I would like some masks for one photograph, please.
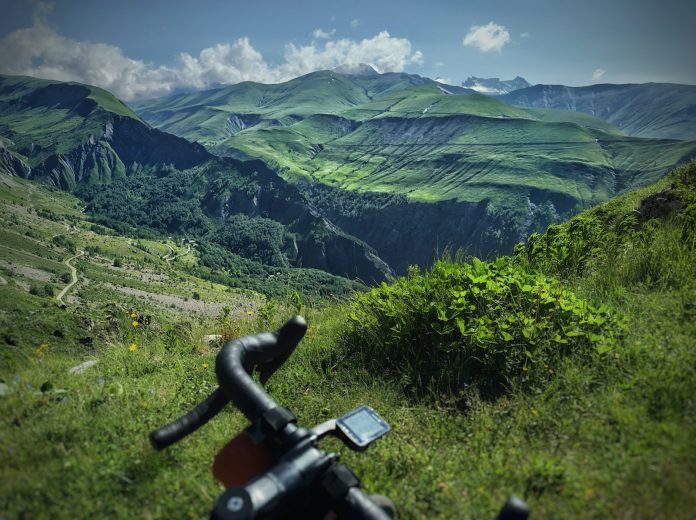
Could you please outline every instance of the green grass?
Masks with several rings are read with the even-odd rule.
[[[302,306],[311,328],[295,354],[269,383],[269,392],[281,403],[292,407],[302,425],[313,425],[365,403],[379,410],[394,430],[365,454],[350,453],[329,440],[325,446],[337,450],[362,479],[367,490],[391,496],[403,518],[492,518],[510,493],[527,497],[536,518],[690,518],[696,505],[696,452],[692,444],[696,428],[694,318],[696,251],[691,217],[696,163],[656,185],[609,202],[552,231],[556,254],[535,255],[518,248],[517,267],[558,278],[566,290],[596,305],[607,305],[626,322],[624,338],[605,356],[594,359],[570,356],[552,360],[550,377],[533,389],[513,385],[496,398],[481,398],[474,392],[451,392],[427,385],[415,393],[409,380],[384,374],[343,346],[350,338],[347,317],[354,307],[341,302]],[[11,282],[1,287],[0,325],[5,343],[0,377],[5,385],[0,410],[6,420],[0,423],[0,512],[9,518],[113,515],[122,518],[205,517],[221,489],[209,473],[213,455],[246,423],[237,411],[227,410],[200,431],[160,454],[148,447],[147,433],[191,408],[214,388],[213,360],[217,350],[201,343],[203,333],[238,335],[270,329],[297,311],[292,302],[280,303],[273,316],[259,312],[226,320],[138,306],[135,312],[151,314],[150,322],[133,328],[129,314],[131,302],[116,302],[105,292],[87,288],[77,293],[93,306],[61,309],[46,298],[31,296]],[[635,220],[642,199],[668,188],[683,205],[669,220]],[[588,234],[570,256],[563,252],[563,239],[584,228],[577,221],[597,222],[599,232]],[[99,363],[82,374],[68,375],[68,369],[89,358]],[[134,267],[148,252],[117,249]],[[91,346],[78,342],[90,325]],[[99,242],[106,250],[125,240]],[[84,239],[102,240],[82,230]]]
[[[560,197],[565,200],[565,210],[576,205],[581,208],[606,200],[621,190],[654,182],[671,166],[694,152],[694,142],[643,140],[618,136],[563,121],[542,122],[523,119],[502,120],[468,115],[432,116],[416,118],[390,117],[386,111],[384,116],[368,120],[347,134],[345,120],[317,116],[285,128],[249,129],[235,135],[212,148],[223,155],[227,146],[237,148],[250,155],[262,157],[279,168],[284,177],[295,181],[308,178],[345,189],[403,193],[413,200],[432,201],[453,199],[472,202],[490,199],[496,205],[519,209],[519,198],[524,199],[530,190],[543,190],[552,199]]]
[[[611,124],[603,120],[585,113],[559,109],[530,109],[525,111],[538,119],[545,122],[570,122],[587,128],[599,130],[605,133],[623,137],[623,132]]]

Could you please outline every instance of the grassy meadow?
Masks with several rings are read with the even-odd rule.
[[[402,518],[492,518],[511,493],[526,498],[536,518],[691,518],[696,507],[696,353],[693,340],[696,336],[696,163],[691,163],[654,185],[610,201],[540,235],[535,234],[508,259],[445,258],[426,273],[412,269],[406,277],[345,300],[310,300],[289,287],[287,295],[271,299],[252,291],[235,290],[190,275],[186,263],[197,263],[195,250],[170,262],[165,259],[170,248],[183,255],[188,247],[173,240],[132,240],[93,226],[80,211],[79,199],[13,178],[0,177],[2,244],[0,271],[0,330],[3,339],[0,373],[0,515],[9,518],[67,518],[105,515],[126,518],[205,518],[222,489],[212,478],[210,467],[215,453],[246,424],[242,415],[230,407],[198,432],[159,454],[149,446],[147,433],[193,407],[216,387],[213,363],[219,345],[202,340],[209,333],[227,338],[274,328],[296,312],[306,316],[310,329],[294,355],[267,385],[272,397],[293,409],[302,425],[310,426],[366,403],[389,421],[393,431],[363,454],[354,454],[329,439],[324,447],[338,450],[369,491],[391,496]],[[69,281],[70,269],[64,262],[83,250],[86,254],[72,261],[79,278],[61,306],[54,296]],[[74,368],[87,361],[97,362],[82,371]]]

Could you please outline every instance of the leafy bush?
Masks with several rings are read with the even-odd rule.
[[[494,396],[515,385],[528,390],[538,388],[551,378],[561,357],[571,355],[591,360],[613,350],[622,329],[620,322],[606,305],[597,307],[579,298],[552,279],[530,273],[516,266],[511,258],[501,257],[491,264],[474,258],[471,263],[437,262],[430,273],[422,275],[414,269],[393,285],[384,284],[358,297],[353,306],[345,341],[364,357],[364,361],[399,378],[402,382],[418,391],[435,390],[455,395],[473,385],[482,395]]]
[[[74,253],[77,251],[76,243],[65,235],[60,234],[53,237],[52,240],[53,243],[58,246],[67,249],[69,252]]]
[[[54,296],[54,289],[49,283],[42,285],[32,283],[29,290],[30,294],[37,296],[46,296],[50,297]]]

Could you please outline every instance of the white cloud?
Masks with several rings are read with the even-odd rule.
[[[444,84],[452,85],[453,84],[451,78],[436,77],[435,80],[437,82]]]
[[[506,27],[497,24],[491,21],[487,25],[481,26],[471,26],[470,31],[463,40],[463,45],[468,46],[474,46],[483,52],[497,51],[499,54],[505,45],[511,41],[510,34]]]
[[[356,18],[352,20],[351,20],[350,24],[352,28],[357,28],[360,24],[360,20]]]
[[[313,37],[316,39],[329,39],[334,36],[335,32],[336,34],[336,29],[332,29],[328,31],[324,31],[324,30],[320,28],[313,30]]]
[[[276,71],[281,78],[291,78],[311,71],[334,68],[340,65],[354,66],[364,62],[371,65],[380,72],[397,71],[403,71],[407,65],[420,65],[423,60],[422,53],[418,51],[413,52],[409,39],[392,37],[386,30],[373,37],[364,39],[359,42],[347,39],[343,39],[327,41],[322,49],[314,44],[303,46],[297,46],[292,43],[286,45],[285,52],[285,63],[277,67]]]
[[[277,65],[269,64],[245,36],[230,43],[221,43],[204,49],[196,56],[185,52],[180,54],[175,64],[171,66],[156,65],[128,57],[117,46],[69,39],[59,34],[46,23],[44,16],[36,15],[32,27],[15,31],[0,39],[0,73],[25,75],[67,81],[75,81],[99,86],[108,90],[123,100],[161,96],[179,89],[200,89],[248,80],[269,83],[281,82],[317,70],[334,68],[340,65],[356,65],[366,62],[381,72],[402,71],[408,66],[421,64],[423,60],[422,52],[412,49],[409,39],[392,37],[386,30],[359,41],[347,39],[330,39],[334,32],[321,32],[329,38],[303,46],[290,43],[285,46],[285,61]]]
[[[520,37],[524,39],[527,39],[531,37],[531,33],[529,32],[522,32],[524,33],[520,33]]]
[[[593,81],[597,81],[601,79],[605,74],[606,72],[607,71],[601,68],[598,68],[593,71],[592,75],[592,79]]]
[[[102,87],[113,92],[124,99],[130,99],[141,96],[166,94],[171,88],[167,87],[176,79],[176,71],[163,67],[149,67],[142,61],[129,58],[118,48],[107,44],[74,41],[60,35],[45,25],[40,24],[27,29],[18,30],[6,36],[0,43],[0,72],[11,74],[19,74],[66,81],[77,81]]]

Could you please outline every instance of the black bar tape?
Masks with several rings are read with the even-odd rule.
[[[251,377],[254,368],[258,368],[263,381],[268,379],[292,353],[307,329],[306,320],[296,315],[275,333],[263,333],[234,340],[225,344],[217,355],[215,369],[220,386],[233,403],[253,424],[259,417],[279,406]]]
[[[375,503],[358,487],[351,487],[339,507],[339,518],[344,518],[348,520],[391,520],[391,517],[381,508]]]
[[[151,432],[150,437],[151,443],[157,450],[161,450],[176,442],[187,435],[191,433],[206,423],[222,409],[229,401],[227,395],[218,387],[208,398],[188,413],[169,424]]]

